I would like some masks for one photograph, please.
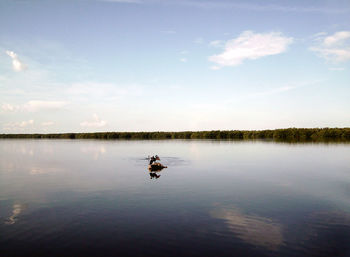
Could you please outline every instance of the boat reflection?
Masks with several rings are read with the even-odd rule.
[[[151,171],[149,172],[150,178],[151,179],[156,179],[160,178],[161,175],[159,173],[158,175],[156,171]]]

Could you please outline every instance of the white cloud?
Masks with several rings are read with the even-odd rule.
[[[318,32],[318,33],[311,35],[312,40],[313,39],[318,40],[322,38],[326,35],[328,34],[325,32]]]
[[[326,37],[324,40],[324,44],[327,46],[333,46],[338,44],[342,44],[346,39],[350,38],[350,31],[339,31],[341,32],[337,32],[331,36]]]
[[[118,100],[123,99],[128,96],[137,96],[142,94],[143,90],[143,86],[135,84],[135,85],[124,86],[120,86],[112,83],[85,82],[83,83],[74,83],[67,89],[65,93],[67,94],[76,101],[78,99],[84,101],[99,101],[110,102],[110,101],[114,102]]]
[[[211,66],[210,69],[214,70],[218,70],[222,67],[216,66]]]
[[[33,125],[34,124],[34,120],[30,120],[28,121],[24,121],[20,122],[19,126],[22,127],[26,127],[30,125]]]
[[[2,112],[8,112],[25,111],[34,112],[45,109],[47,110],[60,109],[66,106],[68,102],[62,101],[49,101],[35,100],[31,100],[24,104],[20,105],[14,105],[6,103],[2,104],[1,109]]]
[[[224,52],[218,55],[209,56],[209,60],[221,66],[236,66],[241,64],[245,60],[254,60],[266,56],[279,54],[284,52],[287,50],[287,46],[293,42],[293,38],[283,36],[281,32],[272,32],[263,34],[255,33],[251,31],[245,31],[235,39],[230,40],[226,42]]]
[[[262,92],[255,93],[249,96],[254,97],[256,97],[270,95],[274,94],[281,93],[288,91],[293,90],[301,86],[281,86],[283,87],[276,88]]]
[[[93,117],[94,118],[90,121],[84,121],[79,124],[83,127],[103,127],[107,124],[106,121],[100,119],[97,114],[94,114]]]
[[[7,49],[6,54],[11,57],[12,61],[12,65],[14,70],[17,71],[22,71],[26,69],[27,68],[26,65],[21,62],[18,57],[17,54],[12,51],[8,51]]]
[[[185,55],[189,53],[189,51],[185,50],[184,50],[180,52],[181,55]]]
[[[38,111],[44,109],[58,109],[62,108],[67,105],[67,103],[63,101],[47,101],[37,100],[33,100],[31,101],[30,101],[26,104],[23,107],[23,109],[30,111]]]
[[[187,62],[187,58],[181,58],[180,61],[183,62]]]
[[[4,112],[11,112],[16,111],[20,108],[19,107],[18,105],[12,105],[7,103],[3,103],[5,104],[2,104],[1,109]]]
[[[29,121],[15,122],[4,124],[4,125],[3,129],[6,130],[11,131],[22,130],[27,127],[32,126],[34,124],[34,120],[27,120]]]
[[[248,96],[253,98],[257,97],[261,97],[265,96],[272,95],[285,92],[292,90],[298,89],[299,88],[311,86],[318,85],[324,81],[322,80],[316,80],[312,81],[307,81],[303,82],[291,83],[285,85],[277,88],[273,88],[269,90],[261,92],[257,92],[250,95]]]
[[[54,125],[54,122],[52,121],[48,121],[46,122],[42,122],[41,125],[44,126],[50,126]]]
[[[350,31],[339,31],[329,36],[325,36],[324,34],[317,38],[318,44],[310,48],[310,50],[315,52],[319,54],[319,56],[329,61],[338,63],[343,62],[350,60]]]
[[[332,67],[328,69],[331,71],[343,71],[346,69],[342,67]]]
[[[214,47],[223,47],[224,45],[224,41],[220,40],[213,40],[215,41],[211,41],[209,44],[209,46]]]
[[[203,44],[204,43],[204,39],[199,37],[200,38],[196,38],[194,41],[194,43],[199,44]]]

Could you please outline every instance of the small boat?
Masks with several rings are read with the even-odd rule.
[[[149,165],[148,164],[148,169],[151,171],[157,171],[161,170],[165,168],[166,168],[168,167],[161,164],[162,163],[155,162],[153,163]]]

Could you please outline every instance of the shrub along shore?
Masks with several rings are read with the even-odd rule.
[[[223,139],[240,140],[263,139],[268,139],[276,141],[297,142],[317,142],[346,141],[350,142],[350,128],[288,128],[286,129],[264,130],[231,130],[199,131],[167,132],[107,132],[85,133],[68,133],[46,134],[0,134],[0,138],[17,138],[40,139],[122,139],[142,139],[140,140],[155,139]]]

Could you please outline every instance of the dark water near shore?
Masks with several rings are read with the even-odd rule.
[[[113,141],[75,140],[0,140],[0,256],[350,256],[350,144],[281,144],[259,141]],[[169,167],[158,173],[159,178],[151,177],[147,169],[147,155],[159,154],[161,163]]]

